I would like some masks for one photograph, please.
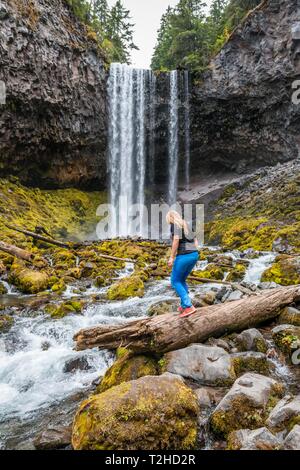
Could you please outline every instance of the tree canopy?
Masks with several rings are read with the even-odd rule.
[[[97,40],[111,62],[118,62],[130,64],[130,59],[131,51],[137,48],[133,40],[133,30],[134,24],[132,24],[129,10],[125,8],[121,0],[116,0],[115,4],[110,9],[107,0],[66,0],[69,4],[78,18],[87,25],[90,36]]]
[[[179,0],[177,6],[173,8],[169,7],[162,17],[160,27],[158,33],[158,38],[151,65],[154,70],[168,70],[180,67],[195,71],[201,71],[205,69],[213,56],[222,46],[229,36],[231,32],[239,23],[247,12],[259,4],[261,0],[213,0],[208,15],[206,12],[206,5],[205,1],[199,0]]]

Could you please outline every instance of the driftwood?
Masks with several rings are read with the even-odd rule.
[[[205,283],[218,284],[227,285],[234,288],[235,289],[240,291],[245,294],[250,296],[257,295],[258,295],[257,292],[252,291],[249,289],[237,283],[227,281],[223,281],[205,278],[200,278],[196,276],[189,276],[187,280],[194,281],[201,283]],[[154,277],[169,277],[169,274],[162,272],[157,271],[153,271],[151,275]]]
[[[13,245],[8,244],[2,241],[0,241],[0,250],[20,259],[27,261],[32,261],[34,257],[35,256],[31,253],[27,251],[17,247]]]
[[[6,226],[10,229],[21,233],[27,236],[46,243],[64,248],[70,248],[72,247],[72,243],[66,243],[56,240],[52,238],[49,238],[34,232],[26,230],[6,224]]]
[[[281,309],[300,299],[300,285],[290,287],[271,290],[266,291],[258,296],[250,297],[240,300],[202,308],[188,318],[181,318],[173,313],[158,316],[139,320],[119,325],[109,326],[105,325],[82,330],[75,335],[74,339],[77,343],[76,350],[90,349],[95,347],[114,350],[121,345],[137,353],[147,352],[158,353],[163,353],[185,347],[192,343],[205,341],[210,337],[218,337],[228,333],[238,331],[258,325],[279,315]]]

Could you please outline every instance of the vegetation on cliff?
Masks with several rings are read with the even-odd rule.
[[[90,1],[84,0],[67,0],[77,17],[87,25],[89,36],[97,41],[106,54],[110,62],[130,63],[130,54],[132,50],[137,48],[133,41],[133,25],[131,22],[130,11],[125,8],[121,0],[117,0],[114,5],[110,8],[108,4],[107,0],[94,0]]]
[[[152,60],[152,68],[155,70],[169,70],[182,67],[195,71],[201,71],[207,67],[213,55],[217,53],[228,38],[233,30],[239,23],[249,10],[257,6],[261,0],[213,0],[208,16],[205,11],[206,3],[199,0],[180,0],[175,8],[168,7],[166,12],[162,17],[156,46]]]

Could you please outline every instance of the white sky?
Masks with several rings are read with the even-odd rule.
[[[132,52],[132,66],[139,68],[150,68],[151,59],[156,42],[157,34],[157,30],[159,29],[161,16],[166,10],[168,6],[175,6],[179,0],[123,0],[124,6],[130,10],[132,18],[132,22],[136,24],[135,29],[134,41],[140,50]],[[116,0],[109,0],[110,5],[114,4]],[[212,0],[208,0],[205,2],[209,5]]]

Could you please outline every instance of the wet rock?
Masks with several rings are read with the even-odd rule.
[[[45,312],[55,319],[59,319],[71,314],[81,314],[84,304],[84,302],[73,298],[65,302],[57,304],[52,304],[46,305],[45,310]]]
[[[278,438],[271,433],[267,428],[263,427],[255,430],[243,429],[231,433],[228,437],[228,450],[275,450],[280,448],[281,442]]]
[[[8,332],[13,325],[14,324],[14,320],[11,316],[7,315],[4,315],[0,313],[0,333],[4,333]]]
[[[277,404],[270,414],[266,422],[267,427],[275,431],[281,431],[285,429],[291,429],[295,424],[300,423],[300,395],[295,397],[288,395],[278,402]]]
[[[231,355],[233,365],[236,375],[238,376],[246,372],[250,372],[251,371],[256,372],[263,375],[268,375],[274,367],[273,363],[269,362],[266,354],[252,351],[247,351],[245,352],[240,352],[232,354]]]
[[[243,293],[241,291],[237,290],[232,292],[231,292],[226,299],[227,302],[239,300],[243,297]]]
[[[9,277],[9,281],[14,285],[22,292],[28,294],[36,294],[40,292],[44,291],[48,288],[49,284],[49,278],[46,272],[39,271],[35,271],[31,269],[26,268],[19,263],[15,263],[12,267]]]
[[[166,301],[158,302],[150,306],[150,307],[146,313],[150,316],[156,316],[177,311],[178,306],[178,302],[177,301],[169,300],[171,301]]]
[[[199,407],[196,395],[178,379],[164,376],[152,377],[147,376],[140,379],[119,385],[92,397],[82,403],[75,417],[72,436],[72,442],[74,450],[159,450],[163,449],[170,450],[186,450],[195,448],[197,437],[197,422],[199,411]]]
[[[300,256],[295,256],[291,257],[286,255],[281,255],[276,258],[276,262],[267,270],[263,273],[262,277],[262,281],[272,281],[278,284],[285,286],[300,284]]]
[[[63,368],[63,372],[66,373],[73,373],[79,370],[83,371],[84,370],[88,370],[92,368],[89,364],[88,359],[84,357],[81,357],[79,358],[72,359],[66,362]]]
[[[8,291],[7,290],[3,283],[0,281],[0,295],[8,294],[7,293]],[[0,274],[1,272],[1,265],[0,267]]]
[[[258,284],[258,288],[262,290],[273,289],[277,288],[280,286],[274,282],[262,282]]]
[[[221,338],[209,338],[206,343],[207,345],[212,346],[216,346],[223,349],[228,352],[230,352],[231,348],[228,342]]]
[[[247,267],[242,263],[236,263],[236,264],[232,270],[230,272],[226,280],[232,282],[238,282],[243,280],[245,276],[247,269]]]
[[[254,429],[260,426],[263,426],[268,416],[271,407],[283,395],[283,385],[276,381],[268,377],[254,373],[246,373],[241,378],[237,379],[233,386],[221,401],[211,416],[211,426],[213,431],[217,434],[226,435],[235,430],[244,429]]]
[[[198,399],[199,405],[200,405],[200,409],[207,408],[211,408],[209,407],[215,406],[221,401],[225,394],[224,388],[212,387],[202,387],[195,390],[194,391]]]
[[[165,365],[165,370],[172,373],[180,375],[186,378],[192,379],[199,383],[207,385],[223,386],[232,384],[236,377],[231,362],[230,355],[223,349],[218,347],[199,344],[193,344],[186,348],[168,353],[164,355]]]
[[[287,324],[296,326],[300,326],[300,310],[297,309],[293,307],[285,307],[278,318],[278,323],[283,324]]]
[[[144,293],[144,287],[145,289],[144,283],[141,278],[133,274],[132,276],[124,278],[114,284],[108,289],[107,296],[108,300],[123,300],[132,297],[143,297]]]
[[[300,450],[300,425],[296,424],[293,428],[291,432],[287,435],[283,443],[282,449],[285,450]]]
[[[300,348],[300,327],[291,325],[279,325],[272,329],[272,337],[277,347],[289,357],[293,354],[293,352]]]
[[[71,441],[72,433],[72,423],[67,426],[51,425],[50,423],[46,430],[39,434],[39,435],[34,441],[34,445],[37,450],[49,450],[60,449],[65,448],[70,445]]]
[[[266,352],[268,348],[267,343],[264,338],[262,334],[257,329],[253,328],[251,329],[245,330],[235,338],[236,345],[239,351],[255,351],[259,352],[264,353]]]

